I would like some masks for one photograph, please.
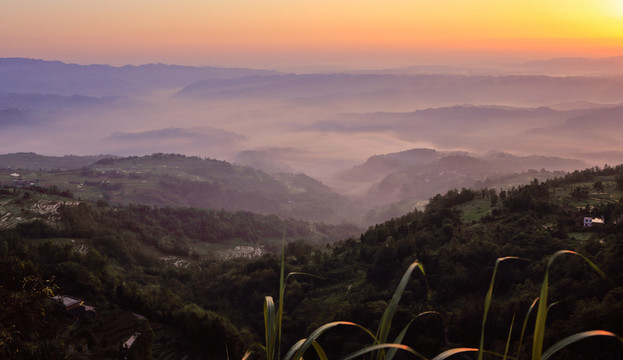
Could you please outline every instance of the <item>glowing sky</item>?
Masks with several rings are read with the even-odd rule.
[[[108,63],[117,65],[159,62],[184,64],[271,67],[317,64],[348,65],[355,67],[405,65],[419,63],[445,63],[495,57],[518,57],[529,58],[571,56],[601,57],[623,55],[623,0],[130,0],[95,1],[91,0],[22,0],[3,2],[0,14],[0,57],[22,56],[82,63]]]

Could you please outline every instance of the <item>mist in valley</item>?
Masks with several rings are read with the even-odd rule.
[[[155,153],[173,153],[218,159],[272,173],[302,173],[321,181],[337,192],[352,197],[367,209],[407,200],[407,209],[445,188],[504,185],[495,177],[532,170],[569,171],[589,166],[619,163],[623,156],[619,141],[623,132],[623,83],[622,58],[573,60],[565,59],[483,68],[414,67],[401,69],[299,74],[264,70],[186,67],[157,64],[134,67],[84,66],[24,59],[0,59],[0,153],[31,152],[53,156],[107,154],[117,156],[140,156]],[[450,174],[456,181],[440,182]],[[431,149],[420,153],[410,149]]]

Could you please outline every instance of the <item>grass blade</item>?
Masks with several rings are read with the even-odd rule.
[[[599,336],[608,336],[613,337],[620,341],[623,345],[623,339],[615,334],[607,331],[601,330],[594,330],[575,334],[568,337],[559,341],[553,345],[542,355],[541,360],[546,360],[555,353],[568,345],[573,343],[590,337]]]
[[[373,333],[364,327],[358,324],[350,322],[342,321],[337,321],[322,325],[311,333],[306,339],[299,340],[288,352],[284,358],[284,360],[300,360],[309,347],[316,341],[318,337],[327,331],[337,326],[345,325],[348,326],[354,326],[359,328],[363,330],[369,335],[376,341],[377,340]]]
[[[315,277],[321,279],[325,278],[315,275],[301,272],[292,272],[288,273],[284,280],[283,278],[284,270],[284,264],[285,262],[283,256],[282,258],[281,276],[280,287],[279,316],[278,325],[279,330],[278,337],[278,347],[279,351],[277,359],[281,358],[280,357],[281,341],[281,327],[283,315],[283,305],[285,301],[285,287],[290,276],[301,275]]]
[[[513,314],[513,315],[508,335],[504,353],[503,360],[506,360],[508,352],[511,339],[512,332],[514,324],[515,318],[515,314]]]
[[[278,334],[277,359],[280,359],[281,343],[281,335],[282,327],[281,327],[283,316],[283,309],[285,289],[285,280],[284,276],[285,268],[285,232],[282,238],[282,248],[281,261],[280,278],[279,301],[278,318],[277,322]],[[272,360],[271,358],[266,360]]]
[[[539,298],[540,298],[537,310],[537,317],[535,323],[535,328],[533,337],[532,356],[532,360],[540,360],[542,353],[543,344],[544,340],[545,326],[548,308],[547,303],[549,275],[549,269],[554,259],[563,254],[570,253],[576,253],[568,250],[563,250],[557,252],[549,259],[542,284]]]
[[[433,360],[443,360],[453,355],[465,352],[479,352],[479,349],[473,348],[453,348],[455,349],[450,349],[443,352],[432,359]]]
[[[280,359],[281,344],[282,330],[283,310],[283,306],[285,301],[285,288],[287,281],[291,276],[298,275],[302,275],[314,277],[322,279],[325,279],[321,277],[316,275],[300,272],[290,272],[284,278],[285,270],[285,234],[282,239],[282,252],[280,274],[279,300],[276,324],[277,332],[277,359]],[[268,360],[272,360],[272,358],[268,358]],[[273,354],[274,356],[274,349]]]
[[[275,343],[277,334],[276,328],[277,324],[277,319],[274,301],[271,296],[266,296],[264,304],[265,335],[265,344],[266,356],[267,360],[273,360],[274,358]]]
[[[390,330],[393,317],[397,308],[397,306],[408,282],[411,275],[415,268],[419,268],[424,276],[425,274],[423,266],[418,262],[413,262],[405,272],[395,291],[391,301],[383,315],[377,331],[377,335],[378,343],[386,343]]]
[[[479,349],[478,360],[482,360],[483,355],[484,339],[484,335],[485,325],[488,313],[493,295],[493,291],[495,279],[498,267],[500,263],[506,260],[513,259],[519,259],[521,258],[512,256],[510,257],[504,257],[496,259],[493,273],[491,279],[490,285],[485,298],[485,304],[483,318],[482,322]]]
[[[314,341],[312,344],[320,360],[328,360],[328,358],[326,354],[323,349],[317,341]]]
[[[427,360],[427,358],[417,352],[408,346],[400,344],[390,343],[386,344],[379,344],[364,348],[352,353],[341,359],[342,360],[351,360],[359,357],[368,353],[371,353],[380,350],[384,349],[389,348],[396,351],[401,350],[407,351],[423,360]]]
[[[325,278],[320,276],[308,273],[300,272],[289,272],[286,277],[285,279],[285,283],[287,283],[287,282],[290,277],[291,276],[298,275],[314,277],[320,279],[324,280]]]
[[[289,349],[284,358],[284,360],[287,359],[291,358],[300,348],[302,345],[306,340],[307,339],[302,339],[298,341]]]
[[[553,254],[550,259],[549,259],[541,288],[540,296],[540,300],[538,305],[537,316],[535,323],[535,327],[533,339],[532,354],[532,360],[540,360],[542,355],[546,320],[548,311],[547,300],[548,293],[549,271],[550,267],[555,259],[561,255],[566,254],[570,254],[579,256],[583,259],[600,275],[604,278],[606,278],[605,274],[591,261],[583,255],[571,250],[561,250]]]
[[[408,329],[412,323],[416,319],[423,316],[430,315],[436,315],[440,317],[444,325],[444,332],[446,328],[446,322],[440,312],[434,311],[426,311],[417,315],[414,319],[410,321],[396,338],[394,341],[394,344],[401,344],[404,337]],[[387,354],[383,360],[390,360],[394,357],[397,352],[398,348],[390,348]]]
[[[524,320],[522,327],[522,330],[520,335],[518,348],[516,357],[517,359],[521,358],[519,356],[521,352],[522,344],[525,333],[525,332],[529,318],[539,299],[538,296],[533,302],[529,308]]]
[[[403,329],[399,335],[396,338],[393,343],[396,344],[401,344],[404,337],[405,336],[408,329],[414,320],[411,320]],[[384,360],[392,360],[396,353],[399,348],[393,347],[388,351],[386,356],[385,356]]]

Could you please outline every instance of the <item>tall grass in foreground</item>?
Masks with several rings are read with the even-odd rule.
[[[570,254],[579,256],[586,262],[602,277],[606,278],[605,274],[591,261],[583,255],[574,251],[566,250],[561,250],[552,255],[548,261],[540,293],[533,338],[532,353],[531,360],[545,360],[558,351],[570,344],[589,337],[598,336],[607,336],[614,337],[623,343],[623,339],[617,335],[607,331],[601,330],[588,331],[572,335],[556,343],[543,353],[543,346],[547,313],[549,309],[547,305],[548,290],[549,284],[549,270],[551,265],[556,258],[564,254]]]
[[[432,360],[443,360],[459,353],[477,352],[478,360],[482,360],[484,352],[503,359],[519,359],[528,321],[534,309],[537,309],[531,356],[531,360],[546,360],[560,350],[573,343],[590,337],[599,336],[613,337],[623,344],[623,338],[613,333],[602,330],[596,330],[581,332],[560,340],[549,348],[543,351],[547,313],[549,309],[547,302],[549,283],[549,269],[554,260],[564,254],[577,255],[583,259],[600,275],[605,278],[605,274],[585,256],[573,251],[561,250],[552,255],[548,261],[539,297],[531,305],[524,319],[516,355],[512,358],[508,355],[512,334],[512,330],[515,320],[514,315],[511,323],[504,354],[493,353],[484,349],[485,324],[492,299],[496,274],[499,264],[508,260],[526,260],[515,257],[503,257],[496,260],[490,284],[485,299],[479,348],[455,348],[447,350],[435,356]],[[351,326],[359,329],[369,336],[372,344],[341,358],[341,360],[349,360],[369,355],[371,360],[392,360],[399,349],[424,360],[428,359],[410,347],[401,343],[414,319],[407,324],[392,342],[388,342],[389,333],[394,315],[405,288],[414,270],[418,268],[425,277],[424,267],[418,262],[414,262],[408,267],[400,281],[381,319],[376,333],[354,322],[338,321],[325,324],[319,327],[306,338],[301,339],[288,350],[283,360],[302,360],[303,356],[311,346],[320,360],[328,360],[328,356],[318,341],[319,337],[331,329],[342,326]],[[281,334],[285,288],[288,277],[294,275],[314,275],[299,273],[290,273],[284,278],[285,256],[282,251],[279,298],[278,308],[271,296],[266,296],[264,301],[265,345],[266,360],[280,360]],[[440,314],[433,311],[426,311],[415,317],[431,314]],[[248,359],[248,351],[243,359]]]

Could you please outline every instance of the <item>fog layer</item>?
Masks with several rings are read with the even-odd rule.
[[[0,153],[35,152],[47,155],[86,154],[139,155],[157,152],[178,153],[221,159],[261,168],[269,172],[301,172],[322,180],[329,185],[347,187],[337,173],[364,162],[371,155],[393,153],[415,148],[429,148],[444,151],[466,151],[482,154],[494,150],[519,155],[544,155],[583,160],[589,165],[618,164],[623,157],[620,141],[623,132],[623,77],[616,73],[615,58],[608,61],[610,74],[581,73],[578,69],[592,68],[590,60],[566,62],[568,72],[577,71],[576,76],[560,76],[562,68],[553,61],[518,64],[513,68],[461,73],[454,68],[451,74],[422,74],[413,69],[356,73],[292,74],[241,69],[198,68],[155,65],[136,67],[83,66],[23,59],[0,59]],[[604,60],[595,60],[594,65],[604,64]]]

